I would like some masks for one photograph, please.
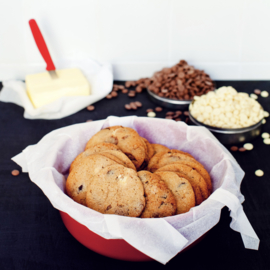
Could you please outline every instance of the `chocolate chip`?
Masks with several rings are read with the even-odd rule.
[[[111,99],[112,97],[113,96],[109,94],[105,97],[108,99]]]
[[[189,118],[188,116],[185,120],[186,124],[187,122],[188,124]]]
[[[238,147],[237,146],[233,146],[229,149],[232,151],[238,151]]]
[[[88,120],[85,121],[87,122],[92,122],[93,120],[92,119],[88,119]]]
[[[137,86],[136,89],[135,89],[137,93],[141,93],[143,89],[142,88],[141,86]]]
[[[181,121],[181,119],[180,118],[176,118],[175,121]]]
[[[127,94],[128,93],[128,89],[123,89],[122,92],[123,94]]]
[[[92,105],[88,105],[90,106],[87,106],[87,110],[92,111],[96,108]]]
[[[80,192],[83,188],[83,185],[80,185],[78,189]]]
[[[18,176],[20,174],[19,170],[12,170],[11,174],[14,176]]]
[[[261,90],[259,89],[255,89],[254,92],[255,94],[260,95],[261,94]]]
[[[175,115],[173,114],[175,113],[170,111],[166,113],[166,116],[170,116]]]
[[[137,106],[136,106],[135,102],[131,102],[130,105],[131,109],[136,110],[137,110]]]
[[[189,116],[189,112],[188,111],[184,111],[184,115],[187,116]]]
[[[164,118],[168,119],[173,119],[173,117],[169,115]]]
[[[117,92],[113,91],[111,93],[112,98],[113,97],[117,97],[118,96]]]
[[[142,107],[142,103],[138,101],[135,102],[135,103],[137,107]]]
[[[164,109],[161,107],[156,107],[155,110],[156,112],[160,112]]]
[[[131,108],[130,104],[125,104],[125,109],[127,110],[131,110]]]
[[[153,109],[147,109],[146,111],[147,113],[152,112],[153,112]]]
[[[135,97],[136,93],[136,92],[131,90],[130,92],[129,90],[128,96],[131,97]]]
[[[239,149],[240,152],[245,152],[247,150],[243,147],[242,147],[240,148]]]

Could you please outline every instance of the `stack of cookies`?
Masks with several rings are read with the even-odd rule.
[[[180,150],[170,149],[165,146],[158,144],[152,144],[138,134],[134,129],[120,126],[112,126],[104,129],[95,134],[86,144],[85,151],[77,156],[70,166],[70,172],[66,184],[66,192],[73,200],[92,209],[104,214],[114,214],[133,217],[149,218],[170,216],[187,212],[193,207],[208,198],[212,191],[212,183],[209,175],[201,163],[195,160],[193,156]]]

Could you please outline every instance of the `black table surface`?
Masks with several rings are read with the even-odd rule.
[[[178,255],[166,264],[165,266],[155,261],[147,262],[129,262],[112,259],[93,252],[78,242],[67,230],[60,217],[59,211],[54,208],[40,189],[30,181],[28,174],[22,173],[16,177],[11,175],[12,170],[21,168],[10,159],[29,145],[35,144],[45,135],[53,130],[70,125],[84,122],[90,119],[95,120],[103,119],[110,115],[119,116],[133,115],[146,116],[146,109],[157,107],[149,100],[146,91],[132,98],[119,92],[118,97],[109,100],[105,99],[95,103],[95,111],[82,110],[77,113],[59,120],[30,120],[23,118],[23,109],[15,104],[0,102],[0,140],[1,144],[0,167],[0,269],[119,269],[146,269],[150,267],[157,269],[270,269],[270,164],[269,160],[270,146],[264,144],[261,136],[253,140],[254,148],[251,152],[231,152],[246,174],[241,185],[241,192],[245,197],[244,210],[250,222],[261,241],[258,251],[245,249],[240,234],[234,231],[229,227],[231,220],[227,207],[223,208],[219,223],[211,229],[205,238],[193,248]],[[252,93],[255,89],[270,90],[270,81],[217,81],[217,87],[230,85],[242,92]],[[143,106],[135,111],[127,111],[123,105],[132,101],[141,101]],[[270,111],[270,98],[259,97],[259,101],[266,111]],[[258,168],[264,171],[264,177],[257,177],[254,173]],[[263,127],[263,132],[270,132],[270,120]],[[164,118],[168,109],[164,109],[155,116]],[[114,82],[118,84],[124,84],[124,82]]]

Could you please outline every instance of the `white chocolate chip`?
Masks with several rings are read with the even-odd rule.
[[[253,144],[249,143],[247,143],[242,146],[247,150],[252,150],[254,148]]]
[[[268,97],[269,95],[269,93],[268,92],[264,90],[264,91],[261,92],[261,96],[264,97]]]
[[[251,95],[250,93],[250,97],[254,99],[258,99],[258,96],[257,95],[252,93]]]
[[[270,143],[270,138],[266,138],[263,140],[264,144],[269,145]]]
[[[269,117],[269,112],[265,111],[263,113],[264,118],[265,117]]]
[[[150,117],[155,117],[156,115],[156,113],[154,112],[148,112],[147,116]]]
[[[265,132],[263,133],[262,133],[261,137],[265,139],[269,138],[270,137],[269,133]]]
[[[262,124],[265,124],[266,122],[266,120],[264,118],[262,121]]]
[[[263,176],[264,174],[265,173],[261,170],[259,169],[255,171],[255,175],[259,177]]]
[[[196,97],[195,101],[189,109],[191,114],[200,122],[204,123],[208,125],[223,128],[242,128],[251,126],[261,121],[264,115],[263,110],[261,106],[254,98],[259,96],[251,93],[251,97],[246,93],[238,93],[234,88],[230,87],[221,87],[214,92],[210,92],[207,94],[200,97]]]

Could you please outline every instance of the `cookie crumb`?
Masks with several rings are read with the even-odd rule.
[[[255,175],[259,177],[263,176],[264,174],[265,173],[261,170],[259,169],[255,171]]]
[[[14,176],[18,176],[20,174],[19,170],[12,170],[11,174]]]

